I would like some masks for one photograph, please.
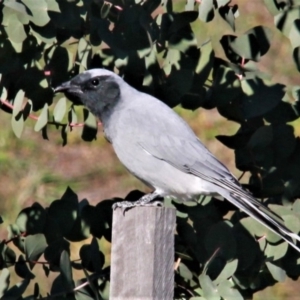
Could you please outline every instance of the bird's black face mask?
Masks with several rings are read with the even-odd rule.
[[[62,84],[54,89],[55,93],[59,92],[63,92],[69,100],[73,102],[76,105],[85,105],[92,113],[101,115],[105,109],[112,107],[116,104],[119,98],[120,94],[120,89],[118,84],[114,80],[111,76],[97,76],[91,77],[90,74],[83,73],[78,75],[71,80]]]

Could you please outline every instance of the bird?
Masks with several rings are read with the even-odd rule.
[[[53,89],[55,93],[61,92],[76,105],[83,105],[102,122],[105,137],[111,144],[118,158],[132,174],[153,190],[136,201],[122,201],[114,204],[113,209],[120,208],[124,210],[138,206],[158,206],[161,202],[155,200],[160,197],[171,196],[186,201],[194,199],[200,195],[219,195],[226,199],[242,211],[278,235],[300,253],[300,250],[296,241],[300,241],[299,236],[288,229],[281,218],[253,196],[250,192],[244,189],[224,164],[219,161],[204,145],[184,119],[179,116],[174,110],[158,99],[148,94],[139,91],[128,84],[120,76],[113,72],[102,68],[86,70]]]

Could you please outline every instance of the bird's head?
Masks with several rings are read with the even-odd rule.
[[[63,92],[69,100],[70,100],[76,105],[83,105],[87,107],[92,112],[96,115],[100,115],[106,107],[114,106],[119,99],[120,95],[120,85],[125,83],[119,76],[112,72],[104,69],[91,69],[80,74],[71,79],[70,81],[62,83],[62,84],[54,89],[54,93]]]

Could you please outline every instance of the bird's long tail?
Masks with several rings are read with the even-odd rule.
[[[297,241],[300,241],[300,237],[287,228],[284,223],[280,216],[279,216],[255,198],[248,192],[242,189],[241,187],[230,183],[232,182],[218,182],[218,186],[221,187],[218,191],[219,194],[225,198],[234,205],[246,213],[260,223],[265,226],[279,236],[288,243],[300,253],[300,248],[296,245]]]

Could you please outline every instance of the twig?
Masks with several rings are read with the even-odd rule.
[[[50,125],[61,126],[68,126],[72,128],[75,127],[82,127],[86,124],[82,123],[67,123],[69,124],[60,123],[53,121],[49,121],[46,123]],[[0,103],[9,108],[13,110],[14,108],[14,106],[6,100],[0,99]],[[28,117],[36,121],[38,120],[38,116],[31,114],[29,114]],[[100,126],[103,124],[100,122],[98,122],[97,125]]]

